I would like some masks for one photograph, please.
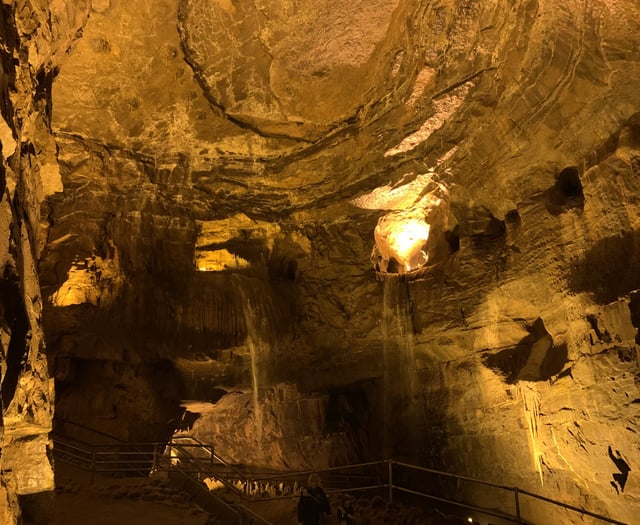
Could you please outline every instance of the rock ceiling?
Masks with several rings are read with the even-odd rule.
[[[6,35],[15,19],[13,78],[7,73],[1,136],[8,191],[22,203],[29,242],[37,262],[39,288],[50,369],[58,381],[58,413],[136,439],[157,439],[184,398],[210,405],[192,429],[222,447],[229,457],[275,466],[303,467],[389,454],[483,478],[498,464],[500,480],[577,501],[623,520],[639,509],[639,484],[619,485],[608,446],[621,453],[633,473],[640,469],[638,358],[640,232],[640,6],[633,0],[408,1],[264,0],[100,0],[77,2],[3,2]],[[385,243],[403,213],[419,224],[405,261]],[[3,234],[2,257],[10,264],[9,234]],[[379,270],[412,271],[403,278],[374,271]],[[29,178],[13,177],[18,161]],[[259,434],[251,429],[261,412]],[[239,451],[234,431],[245,438]],[[241,412],[253,402],[253,415]]]

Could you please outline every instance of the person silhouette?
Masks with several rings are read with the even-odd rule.
[[[319,476],[313,472],[308,479],[307,486],[302,488],[301,490],[297,508],[297,515],[298,523],[305,525],[324,525],[326,516],[330,514],[330,505],[327,497],[321,485]]]
[[[349,495],[346,494],[336,512],[339,524],[340,525],[355,525],[357,516],[355,510],[353,506],[353,498]]]

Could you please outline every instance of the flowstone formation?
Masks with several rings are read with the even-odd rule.
[[[43,452],[53,401],[43,355],[56,382],[56,415],[132,441],[161,441],[186,430],[215,445],[219,455],[259,468],[314,468],[387,456],[525,489],[631,523],[640,512],[638,464],[640,277],[638,170],[640,163],[640,8],[634,0],[476,2],[387,0],[369,2],[138,0],[96,0],[88,2],[3,2],[3,122],[0,126],[5,181],[2,214],[5,264],[3,350],[4,465],[9,458],[7,424],[17,414],[9,385],[32,377],[20,417],[37,419],[38,451]],[[531,521],[569,523],[572,516],[523,498],[522,507]],[[497,494],[466,493],[477,504],[508,506]]]

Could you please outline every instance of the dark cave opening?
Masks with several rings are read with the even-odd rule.
[[[496,250],[503,246],[506,237],[507,227],[505,220],[497,219],[487,208],[481,207],[469,210],[470,215],[467,219],[463,229],[464,236],[469,238],[474,249],[489,252]]]
[[[640,344],[640,290],[635,290],[630,293],[630,300],[629,305],[631,321],[633,325],[637,330],[636,334],[635,339],[636,344]]]
[[[6,369],[1,387],[3,407],[7,407],[13,398],[16,390],[23,363],[26,357],[28,347],[27,343],[29,324],[21,292],[17,280],[5,277],[0,283],[0,321],[4,330],[10,332],[10,340],[6,354]]]
[[[544,193],[545,203],[548,211],[553,215],[558,215],[571,209],[575,209],[582,210],[584,205],[584,194],[578,168],[573,166],[564,169],[557,175],[555,184]]]
[[[509,210],[505,216],[505,221],[507,224],[516,225],[520,225],[521,221],[521,218],[519,212],[515,209],[511,209],[513,210]]]
[[[506,233],[506,226],[505,222],[494,217],[491,217],[486,227],[483,235],[492,238],[496,238],[500,237]]]
[[[353,387],[347,387],[333,390],[329,392],[329,398],[327,407],[326,420],[327,430],[330,432],[336,432],[345,431],[352,432],[361,429],[366,429],[369,410],[369,402],[365,390],[354,385]]]

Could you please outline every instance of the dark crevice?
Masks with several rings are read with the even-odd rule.
[[[460,230],[459,236],[464,239],[471,239],[474,245],[485,245],[495,247],[493,241],[497,239],[502,240],[507,230],[507,226],[505,221],[498,218],[485,206],[473,206],[471,207],[463,206],[452,210],[459,224]]]
[[[2,3],[0,6],[0,32],[3,44],[0,48],[0,111],[6,122],[11,123],[13,119],[14,112],[13,107],[9,93],[15,91],[15,80],[16,76],[15,67],[16,66],[15,51],[18,47],[18,37],[16,29],[13,23],[14,18],[13,11],[15,6]]]
[[[552,347],[549,352],[546,353],[540,368],[540,376],[539,380],[547,380],[560,373],[564,367],[568,360],[568,349],[565,343],[560,344]]]
[[[555,216],[572,209],[582,210],[584,205],[584,196],[579,174],[578,168],[573,166],[563,169],[556,177],[556,182],[554,186],[549,189],[544,193],[545,203],[548,211]]]
[[[6,276],[0,283],[0,319],[3,329],[7,330],[11,335],[6,355],[6,369],[1,387],[3,407],[7,407],[13,398],[16,390],[23,362],[26,358],[28,330],[29,325],[24,303],[17,280]]]
[[[326,415],[326,424],[329,432],[352,432],[366,428],[366,423],[367,415],[370,411],[369,401],[365,391],[358,388],[355,384],[353,387],[337,389],[329,392],[329,396]]]
[[[482,359],[484,365],[505,378],[505,381],[509,384],[515,383],[519,372],[525,365],[530,353],[530,345],[516,345],[500,351],[496,353],[488,354],[484,355]]]
[[[498,219],[491,214],[481,231],[474,231],[470,236],[473,248],[476,250],[487,252],[493,252],[501,250],[505,243],[507,227],[505,221]]]
[[[557,177],[557,186],[567,198],[576,197],[584,198],[583,191],[577,167],[568,167],[561,171]]]
[[[505,217],[505,222],[510,225],[520,225],[521,222],[521,218],[519,213],[517,210],[513,209],[513,210],[508,211]]]
[[[484,236],[492,238],[498,238],[504,235],[506,231],[506,227],[505,222],[494,217],[491,218],[487,225],[483,234]]]
[[[460,229],[458,224],[451,230],[449,230],[444,233],[445,238],[450,248],[451,253],[454,253],[460,250]]]
[[[601,327],[601,325],[597,316],[593,314],[589,314],[585,317],[594,331],[599,341],[606,343],[611,343],[611,337],[607,330]]]
[[[176,427],[175,432],[185,432],[190,431],[195,423],[201,416],[201,414],[189,411],[188,409],[184,409],[182,416],[176,419]]]
[[[631,322],[637,330],[635,338],[635,342],[640,345],[640,290],[636,290],[630,293],[630,297],[629,306]]]
[[[57,67],[50,71],[43,68],[36,74],[36,82],[34,98],[34,103],[40,103],[44,104],[44,112],[45,120],[48,126],[50,125],[52,114],[52,86],[54,78],[57,76],[58,72]]]
[[[636,146],[640,145],[640,112],[634,114],[628,119],[627,124],[629,139],[632,145]]]
[[[5,163],[0,162],[0,201],[1,203],[5,195],[6,183],[6,170],[4,164]],[[2,154],[2,145],[0,142],[0,154]]]
[[[298,263],[296,259],[283,255],[273,256],[269,259],[268,270],[269,278],[273,280],[295,281],[298,274]]]

